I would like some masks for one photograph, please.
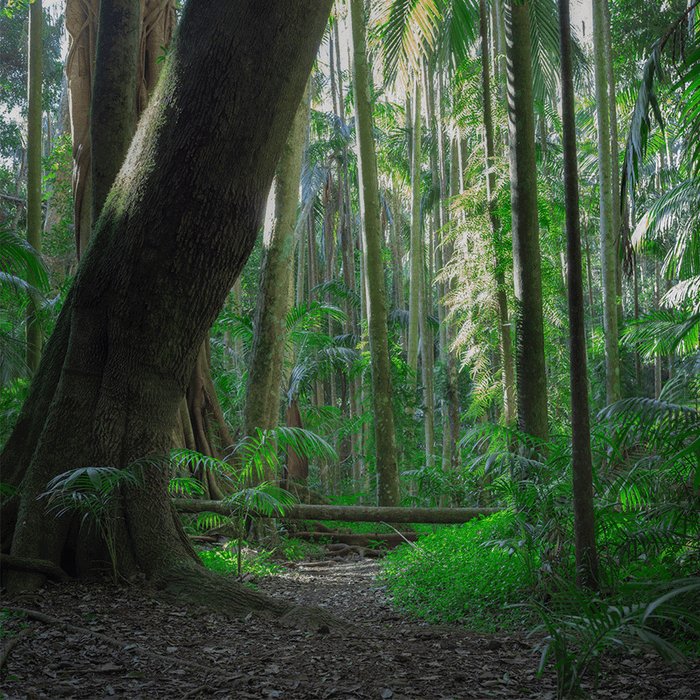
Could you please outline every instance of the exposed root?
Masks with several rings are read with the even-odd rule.
[[[65,582],[72,580],[70,576],[57,565],[52,562],[47,560],[19,557],[6,554],[0,554],[0,563],[4,569],[10,569],[42,574],[54,580]]]
[[[33,631],[33,627],[28,627],[21,630],[19,633],[12,637],[4,644],[0,653],[0,670],[4,667],[11,651],[23,638],[30,635]]]
[[[210,608],[228,616],[241,618],[251,614],[269,618],[279,618],[282,626],[312,631],[321,631],[325,628],[346,627],[350,624],[322,609],[300,606],[265,595],[237,581],[233,577],[215,573],[209,570],[187,564],[182,564],[164,571],[154,583],[160,589],[180,600]]]

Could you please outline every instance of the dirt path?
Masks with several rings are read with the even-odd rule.
[[[281,575],[258,582],[263,591],[308,605],[320,605],[355,624],[349,629],[313,632],[282,628],[278,622],[258,619],[232,620],[193,606],[180,607],[142,587],[84,586],[76,584],[50,586],[33,598],[4,598],[3,605],[36,610],[45,620],[23,620],[3,614],[0,629],[21,632],[21,638],[9,652],[0,683],[0,699],[74,698],[143,700],[193,698],[304,700],[310,698],[399,700],[445,698],[553,698],[556,680],[551,672],[540,679],[535,673],[539,657],[530,652],[532,643],[521,634],[482,635],[457,627],[419,624],[392,609],[382,588],[376,588],[377,563],[361,561],[298,564]],[[586,690],[596,697],[635,700],[700,697],[700,665],[696,661],[688,668],[670,668],[653,656],[637,653],[604,661],[604,675],[596,695],[591,684]],[[70,626],[62,628],[50,623],[54,618]]]

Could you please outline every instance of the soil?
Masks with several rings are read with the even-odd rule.
[[[4,597],[2,608],[22,608],[31,612],[31,617],[5,613],[0,619],[0,639],[6,659],[0,681],[0,697],[13,700],[35,700],[39,698],[142,699],[253,699],[413,700],[420,699],[555,698],[557,680],[551,670],[538,677],[539,654],[531,651],[536,642],[524,632],[484,635],[462,627],[421,623],[394,609],[376,578],[380,564],[360,558],[353,560],[289,564],[284,574],[256,581],[261,591],[302,604],[322,606],[353,624],[341,629],[322,627],[313,632],[286,628],[278,621],[259,618],[231,619],[196,606],[180,604],[141,584],[123,588],[107,584],[51,584],[33,596]],[[693,658],[686,666],[670,667],[652,653],[630,653],[603,659],[597,692],[591,676],[583,688],[592,697],[632,700],[700,697],[700,663]]]

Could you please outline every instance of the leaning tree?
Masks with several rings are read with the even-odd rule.
[[[2,504],[2,550],[18,558],[48,561],[79,572],[76,562],[90,558],[68,518],[54,519],[40,495],[51,478],[67,470],[96,465],[125,469],[142,458],[168,455],[177,412],[203,341],[253,246],[277,160],[290,128],[330,11],[331,0],[270,0],[262,5],[255,0],[189,0],[160,80],[98,222],[37,371],[18,422],[0,457],[4,482],[17,487],[17,494]],[[122,487],[119,544],[119,570],[124,577],[139,572],[186,597],[200,599],[209,576],[183,533],[167,492],[169,473],[154,458],[140,466],[138,487]],[[233,609],[267,607],[280,614],[287,608],[219,584],[215,594]],[[43,582],[43,574],[5,567],[4,582],[10,592],[35,588]]]

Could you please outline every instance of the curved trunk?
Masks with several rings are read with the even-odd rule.
[[[157,82],[162,66],[157,60],[171,41],[174,24],[174,0],[111,0],[101,3],[99,27],[91,4],[69,3],[67,10],[67,26],[75,46],[66,63],[67,75],[72,76],[71,89],[73,137],[84,134],[85,144],[74,140],[75,184],[85,183],[85,188],[77,187],[75,193],[76,256],[80,259],[90,239],[90,215],[83,208],[92,209],[92,222],[96,221],[127,153],[137,120]],[[223,451],[232,441],[221,411],[209,368],[209,348],[206,340],[201,349],[187,391],[187,400],[180,408],[187,413],[178,416],[178,424],[173,437],[174,446],[194,450],[208,456],[223,458]],[[201,483],[210,496],[223,495],[211,472],[207,472]],[[97,50],[91,49],[88,43],[95,33],[99,33]],[[84,78],[93,72],[96,76],[89,82]]]
[[[91,196],[92,224],[96,222],[109,192],[120,169],[133,136],[136,119],[136,75],[139,34],[140,0],[100,0],[97,46],[91,104],[90,125],[92,184]]]
[[[21,418],[2,455],[3,465],[10,464],[21,479],[19,511],[11,525],[12,554],[62,563],[72,556],[64,521],[54,519],[37,499],[52,477],[69,469],[98,465],[125,468],[141,457],[168,454],[177,414],[201,346],[252,248],[275,167],[301,97],[330,8],[330,0],[270,0],[262,13],[257,2],[189,0],[159,85],[143,117],[123,167],[108,198],[36,376]],[[143,486],[122,493],[124,540],[140,569],[153,578],[167,578],[168,571],[191,567],[196,558],[174,516],[167,490],[169,473],[152,460],[137,470]],[[37,587],[42,577],[10,571],[5,580],[9,591]]]

